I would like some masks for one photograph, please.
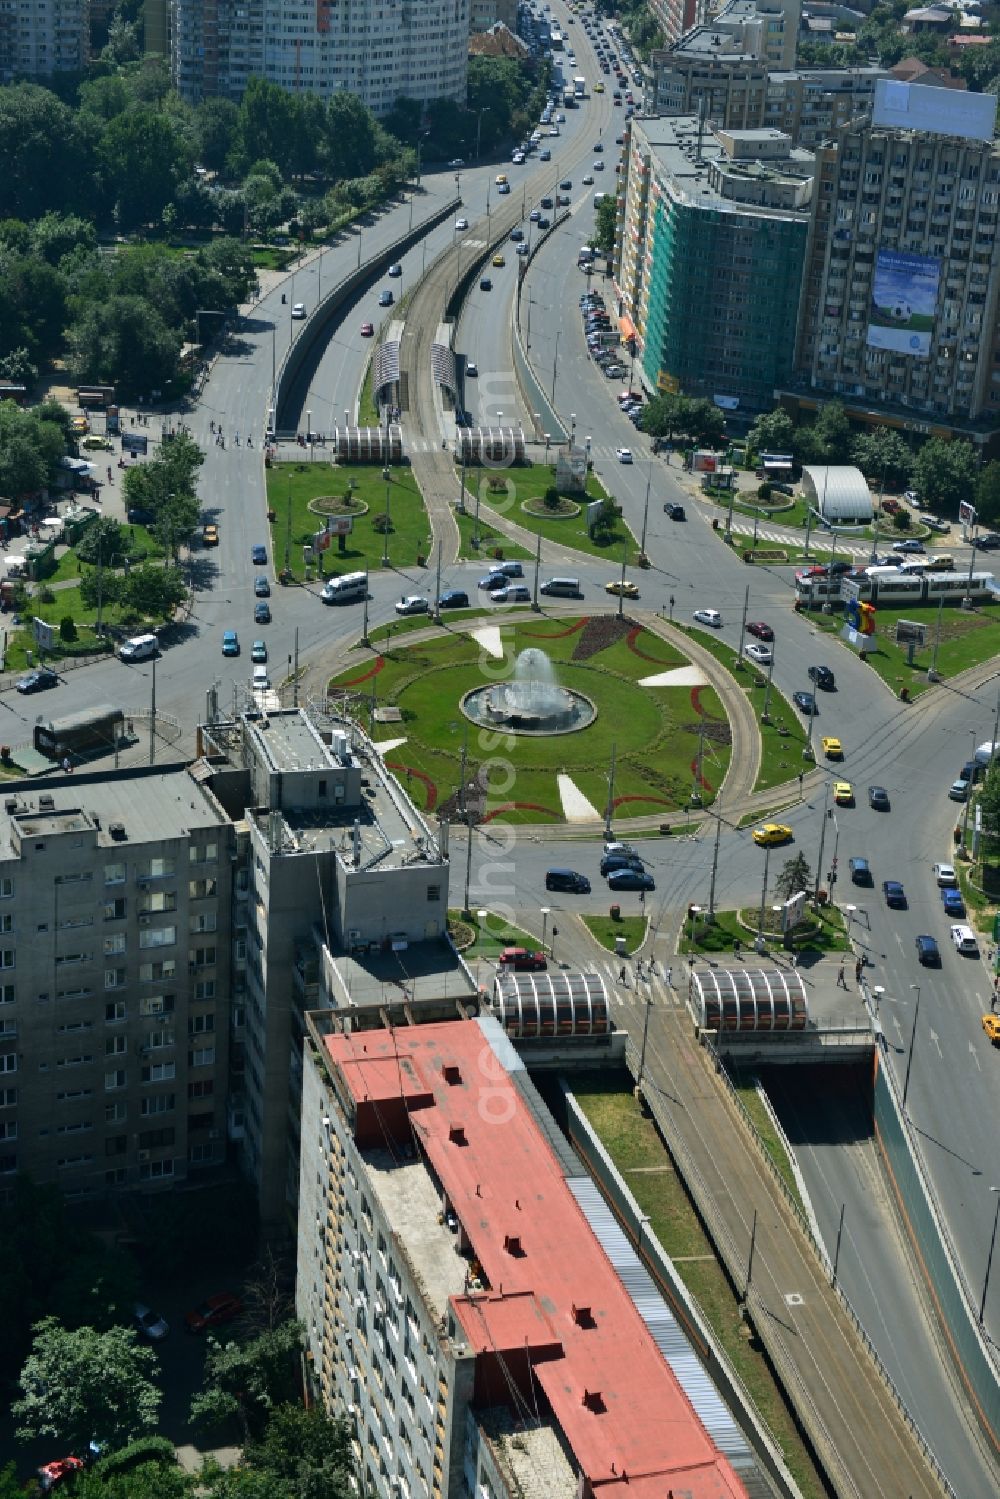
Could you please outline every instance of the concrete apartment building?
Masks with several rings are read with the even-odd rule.
[[[306,1328],[311,1378],[328,1411],[348,1414],[365,1489],[381,1495],[569,1499],[656,1499],[683,1494],[695,1499],[734,1499],[749,1492],[706,1428],[611,1262],[571,1186],[581,1167],[570,1163],[508,1040],[493,1017],[348,1032],[322,1013],[310,1016],[303,1079],[296,1309]]]
[[[888,422],[903,429],[961,434],[982,442],[1000,423],[1000,267],[997,255],[997,223],[1000,206],[1000,150],[993,139],[996,98],[893,82],[878,84],[872,116],[839,130],[833,142],[817,150],[817,189],[805,266],[793,381],[780,389],[790,407],[810,408],[835,395],[860,420]]]
[[[191,103],[213,94],[239,101],[251,77],[259,77],[288,90],[307,91],[326,98],[342,90],[356,95],[377,114],[385,114],[401,95],[426,103],[439,98],[465,100],[470,0],[367,0],[350,7],[333,0],[320,0],[308,7],[287,4],[285,0],[169,0],[168,27],[172,78],[180,94]]]
[[[770,409],[775,386],[791,374],[799,293],[812,203],[814,160],[812,153],[793,146],[788,136],[777,130],[712,130],[690,117],[634,120],[628,137],[624,199],[620,200],[615,273],[623,335],[636,338],[644,382],[651,389],[717,399],[731,409]]]
[[[205,724],[200,731],[201,774],[229,818],[241,846],[245,883],[234,906],[232,929],[245,1010],[244,1068],[230,1103],[241,1166],[258,1191],[262,1217],[270,1223],[293,1211],[298,1189],[298,1124],[304,1013],[322,1003],[349,1008],[403,995],[420,1000],[433,983],[419,984],[416,972],[432,970],[428,949],[442,957],[439,967],[458,962],[447,940],[448,856],[359,726],[349,720],[293,709]]]
[[[66,72],[84,72],[89,56],[90,0],[0,0],[0,84],[7,84],[18,79],[43,80],[55,74]]]
[[[95,1197],[120,1190],[150,1190],[204,1177],[226,1159],[226,1094],[231,1036],[239,1034],[240,1016],[232,1001],[229,930],[233,832],[221,808],[186,767],[175,766],[5,783],[0,828],[0,1182],[21,1170],[59,1185],[71,1199]]]
[[[696,21],[697,7],[672,0],[659,0],[651,6],[670,45],[668,50],[654,52],[651,61],[654,73],[664,60],[678,55],[705,60],[741,59],[760,63],[771,69],[794,69],[801,13],[801,0],[728,0],[713,17]],[[647,107],[653,104],[653,98],[647,94]]]

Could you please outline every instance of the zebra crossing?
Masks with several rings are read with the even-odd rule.
[[[801,545],[803,533],[758,524],[756,531],[757,541],[769,541],[786,547],[790,545],[797,546]],[[859,558],[871,557],[871,544],[853,545],[837,537],[837,552],[845,556]],[[753,523],[744,519],[738,519],[734,516],[731,530],[735,533],[743,536],[755,534]],[[830,542],[830,533],[825,531],[813,530],[813,540]]]
[[[681,1004],[681,997],[675,988],[665,982],[662,966],[658,962],[656,974],[650,975],[647,960],[641,960],[641,973],[637,971],[637,962],[633,957],[622,960],[590,961],[584,965],[584,971],[597,975],[604,980],[611,1006],[639,1008],[649,1004],[675,1008]],[[624,965],[626,981],[622,983],[620,974]]]

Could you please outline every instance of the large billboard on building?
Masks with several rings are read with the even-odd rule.
[[[940,275],[940,259],[893,250],[880,249],[877,256],[872,289],[872,299],[867,337],[867,345],[924,358],[929,356]]]
[[[872,124],[989,142],[993,140],[998,101],[995,95],[967,92],[962,90],[944,89],[890,79],[881,79],[876,82]]]

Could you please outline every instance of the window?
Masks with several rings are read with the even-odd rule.
[[[0,934],[11,934],[14,930],[14,917],[12,912],[0,912]]]
[[[103,950],[104,956],[107,956],[125,953],[127,944],[126,934],[123,932],[105,938],[103,942]]]
[[[126,1104],[122,1101],[116,1101],[105,1105],[105,1111],[104,1115],[106,1123],[123,1122],[127,1116],[127,1109]]]
[[[152,928],[139,932],[139,948],[154,948],[169,945],[173,945],[176,941],[176,926],[171,926],[156,928]]]
[[[146,1083],[164,1081],[174,1079],[176,1072],[176,1065],[173,1061],[146,1065],[141,1068],[140,1074],[141,1082]]]
[[[152,1095],[141,1100],[140,1107],[140,1113],[144,1118],[172,1111],[175,1106],[175,1094],[169,1093],[158,1095]]]
[[[127,1075],[124,1069],[105,1072],[104,1091],[112,1091],[120,1088],[124,1088],[127,1084]]]
[[[173,876],[175,872],[175,861],[173,857],[151,858],[146,876],[152,879],[167,878]]]
[[[213,966],[216,962],[216,946],[208,946],[190,949],[190,962],[196,967]]]
[[[126,1018],[126,1006],[125,1001],[113,1001],[105,1003],[105,1023],[123,1022]]]
[[[110,884],[125,883],[127,876],[127,866],[124,861],[108,863],[104,867],[104,880],[105,884]]]
[[[108,1056],[123,1055],[127,1054],[128,1046],[127,1037],[120,1034],[110,1036],[106,1039],[105,1048],[105,1054]]]
[[[126,898],[122,897],[106,902],[104,906],[104,921],[120,920],[125,918],[127,914],[127,903]]]
[[[15,966],[15,953],[13,949],[0,949],[0,969],[13,969]]]
[[[124,987],[126,982],[126,972],[125,968],[111,968],[105,969],[104,984],[105,989],[113,989],[117,987]]]
[[[105,1140],[105,1155],[110,1157],[127,1153],[128,1141],[127,1135],[108,1136]]]
[[[139,977],[141,982],[159,981],[174,977],[176,970],[176,958],[168,957],[161,960],[141,963],[139,969]]]
[[[189,1066],[193,1067],[210,1066],[215,1064],[215,1048],[212,1046],[195,1048],[189,1052]]]
[[[138,1141],[140,1149],[147,1149],[160,1148],[173,1144],[175,1137],[175,1130],[173,1125],[159,1128],[147,1130],[140,1132]]]
[[[212,1162],[215,1156],[216,1150],[215,1146],[209,1143],[196,1143],[189,1146],[188,1157],[189,1163],[193,1165]]]
[[[191,863],[197,863],[214,862],[218,856],[218,846],[214,841],[200,845],[190,844],[189,849],[189,859]]]
[[[4,1108],[15,1107],[17,1103],[17,1092],[16,1088],[0,1088],[0,1108]]]
[[[217,895],[217,880],[213,877],[209,878],[197,879],[189,881],[189,898],[194,899],[203,899]]]
[[[6,1122],[0,1122],[0,1140],[16,1140],[18,1131],[18,1126],[16,1121],[8,1121]]]
[[[14,880],[9,877],[0,878],[0,899],[7,899],[13,897],[14,893]]]
[[[173,1160],[160,1160],[140,1165],[140,1179],[149,1180],[173,1176]]]
[[[188,1020],[188,1034],[193,1035],[214,1032],[214,1013],[191,1015]]]
[[[14,1003],[16,998],[15,991],[15,986],[11,984],[0,985],[0,1005],[5,1005]]]
[[[173,912],[176,908],[176,891],[155,891],[141,897],[138,902],[138,910],[144,914]]]
[[[149,1049],[162,1049],[173,1046],[175,1042],[174,1030],[165,1028],[152,1031],[147,1033],[144,1040],[144,1046]]]
[[[428,902],[438,902],[441,898],[441,885],[429,885],[427,888],[427,898]]]
[[[71,952],[56,955],[55,962],[57,967],[79,965],[90,961],[90,954],[83,952]]]
[[[209,979],[196,982],[194,990],[194,1000],[214,1000],[216,993],[216,983],[214,979]]]
[[[210,933],[217,930],[217,916],[215,912],[203,912],[191,917],[190,922],[190,930],[192,934]]]
[[[174,1005],[174,996],[170,994],[157,994],[140,998],[139,1005],[139,1014],[144,1017],[173,1014]]]
[[[90,1054],[73,1054],[75,1055],[57,1058],[56,1065],[59,1068],[72,1068],[84,1065],[90,1065],[93,1061],[93,1056]]]
[[[125,1167],[119,1167],[111,1170],[107,1170],[104,1175],[105,1185],[110,1186],[125,1185],[127,1180],[127,1171]]]
[[[207,1079],[189,1083],[187,1092],[189,1100],[211,1096],[214,1092],[214,1079]]]

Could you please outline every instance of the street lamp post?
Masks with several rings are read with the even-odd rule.
[[[916,991],[916,999],[911,1038],[906,1067],[901,1107],[905,1111],[913,1057],[918,1020],[921,990],[920,985],[911,984],[910,989]]]
[[[987,1292],[994,1250],[997,1234],[998,1219],[1000,1219],[1000,1187],[992,1186],[989,1191],[997,1196],[997,1200],[982,1293],[979,1310],[979,1325],[983,1325]]]
[[[539,908],[543,918],[542,939],[542,951],[544,956],[546,952],[546,938],[548,919],[552,908],[545,906]]]
[[[813,738],[813,730],[815,715],[815,699],[813,705],[813,711],[809,713],[808,718],[807,741],[803,750],[802,759],[813,761],[815,757],[812,744]]]
[[[964,806],[962,836],[962,846],[963,850],[967,848],[968,825],[971,802],[972,781],[970,780],[967,787],[966,797]],[[977,735],[975,730],[970,730],[970,761],[975,765],[976,739]]]
[[[766,724],[770,722],[769,713],[769,706],[774,665],[775,649],[775,643],[771,642],[769,648],[770,653],[768,667],[764,702],[761,717],[761,721]]]
[[[385,498],[384,539],[382,563],[383,568],[389,566],[389,554],[388,550],[390,522],[390,481],[387,470]]]
[[[650,460],[647,482],[644,506],[642,528],[640,544],[640,557],[645,557],[647,528],[653,464]]]
[[[620,619],[623,615],[623,610],[625,586],[628,549],[628,539],[627,532],[623,539],[623,554],[621,578],[618,599],[618,615]]]
[[[830,783],[827,779],[825,787],[824,804],[816,875],[814,896],[818,897],[822,874],[822,866],[829,798]]]
[[[759,951],[763,943],[764,914],[765,908],[767,887],[770,846],[765,846],[764,868],[758,922],[757,945]]]
[[[482,476],[482,468],[477,476],[476,499],[472,544],[474,548],[478,549],[480,542],[479,526]]]

